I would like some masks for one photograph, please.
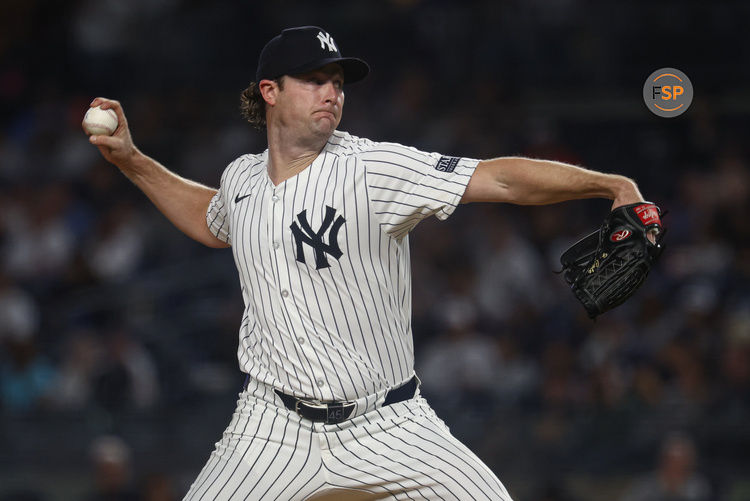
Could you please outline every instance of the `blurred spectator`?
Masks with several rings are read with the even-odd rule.
[[[694,442],[687,436],[680,434],[674,434],[667,437],[661,445],[656,470],[633,483],[622,498],[622,501],[708,501],[712,499],[712,489],[707,479],[695,469],[698,457]]]
[[[163,473],[151,473],[145,478],[141,492],[141,501],[178,501],[178,497],[173,479],[169,476]]]
[[[750,311],[734,313],[728,320],[727,339],[719,354],[719,369],[721,376],[721,384],[717,384],[712,395],[715,399],[713,408],[716,421],[723,424],[724,429],[746,429],[747,417],[750,413]],[[735,453],[741,456],[746,455],[746,449],[743,442],[730,432],[728,442]]]
[[[69,333],[64,342],[58,377],[56,381],[55,390],[53,394],[53,399],[55,407],[61,410],[83,410],[92,402],[94,378],[101,369],[104,348],[94,333],[83,329]]]
[[[488,247],[481,251],[478,259],[477,270],[478,281],[477,296],[483,315],[496,321],[507,320],[520,305],[533,305],[541,309],[549,299],[549,292],[538,284],[543,283],[542,277],[545,270],[542,258],[532,245],[503,215],[487,212],[487,215],[494,215],[493,219],[484,223],[493,230],[484,234],[482,244]]]
[[[35,410],[47,403],[54,385],[55,371],[53,366],[40,351],[35,336],[27,335],[22,337],[6,337],[3,341],[5,356],[0,358],[0,403],[7,412],[14,414],[27,412]]]
[[[133,501],[140,500],[132,485],[132,477],[131,448],[118,436],[105,435],[96,438],[91,444],[89,452],[93,470],[93,477],[94,487],[92,491],[85,499],[89,501]]]
[[[491,395],[496,377],[496,370],[502,364],[496,343],[490,338],[480,335],[470,328],[451,328],[444,334],[433,340],[422,357],[418,372],[424,381],[425,391],[447,398],[460,395],[473,395],[484,398]]]
[[[97,226],[83,254],[89,267],[99,279],[107,281],[121,281],[132,274],[140,262],[145,244],[145,235],[144,224],[135,208],[128,201],[116,201],[99,217]]]
[[[125,327],[115,326],[104,332],[106,348],[106,354],[101,365],[101,370],[94,381],[96,402],[105,409],[114,412],[134,410],[142,411],[150,409],[157,404],[160,391],[157,369],[153,358],[147,349]]]
[[[65,218],[70,199],[69,187],[61,184],[53,184],[48,186],[32,187],[17,190],[13,201],[2,214],[7,232],[3,250],[4,266],[8,273],[20,279],[33,281],[44,280],[53,280],[62,276],[73,254],[74,246],[74,237],[71,229],[67,226]]]
[[[0,405],[10,413],[20,413],[36,409],[48,397],[54,381],[55,371],[44,355],[40,354],[36,336],[39,323],[39,313],[37,304],[30,294],[12,284],[9,278],[0,271],[0,347],[4,348],[0,352]]]
[[[500,359],[496,368],[495,381],[492,389],[499,404],[509,408],[521,408],[532,396],[539,386],[539,369],[537,363],[521,351],[519,344],[515,337],[509,334],[502,334],[497,341]]]
[[[451,274],[454,278],[453,292],[435,305],[437,315],[444,330],[437,338],[432,339],[417,362],[417,372],[423,381],[424,392],[437,409],[446,409],[449,413],[454,409],[465,417],[467,411],[485,413],[491,410],[494,395],[493,390],[501,360],[495,339],[479,334],[476,329],[477,312],[472,299],[462,294],[467,292],[473,283],[471,275],[459,272]]]
[[[12,141],[0,132],[0,180],[5,181],[14,181],[22,177],[24,170],[26,157],[20,145],[16,142]]]
[[[27,292],[14,284],[10,277],[9,278],[0,267],[0,340],[7,338],[27,338],[33,336],[39,327],[40,319],[39,307],[34,298]]]

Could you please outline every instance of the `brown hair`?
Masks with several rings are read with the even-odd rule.
[[[266,103],[260,92],[259,87],[257,82],[251,82],[247,88],[243,90],[240,97],[241,101],[240,107],[241,115],[255,128],[262,131],[266,126]],[[283,90],[283,76],[273,80],[278,84],[279,88]]]

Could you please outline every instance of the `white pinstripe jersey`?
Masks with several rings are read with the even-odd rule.
[[[442,156],[393,143],[381,143],[335,131],[311,166],[275,187],[267,173],[268,152],[242,156],[230,163],[223,173],[220,187],[207,210],[207,223],[214,236],[230,244],[239,273],[245,308],[239,334],[238,360],[241,369],[253,378],[293,395],[324,400],[355,400],[398,384],[413,376],[413,346],[411,326],[411,274],[408,233],[422,219],[433,214],[444,220],[456,209],[478,160]]]

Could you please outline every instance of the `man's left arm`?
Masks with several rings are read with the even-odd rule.
[[[593,198],[605,198],[613,200],[612,208],[627,204],[643,201],[643,197],[634,181],[624,176],[597,172],[561,162],[531,159],[519,157],[502,157],[496,159],[481,161],[476,168],[461,199],[461,203],[480,202],[503,202],[521,205],[543,205],[578,199]]]

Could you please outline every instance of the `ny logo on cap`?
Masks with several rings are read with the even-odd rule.
[[[329,51],[333,52],[337,52],[337,49],[333,39],[330,34],[320,31],[317,36],[317,37],[321,44],[321,49],[325,49],[327,45]]]

